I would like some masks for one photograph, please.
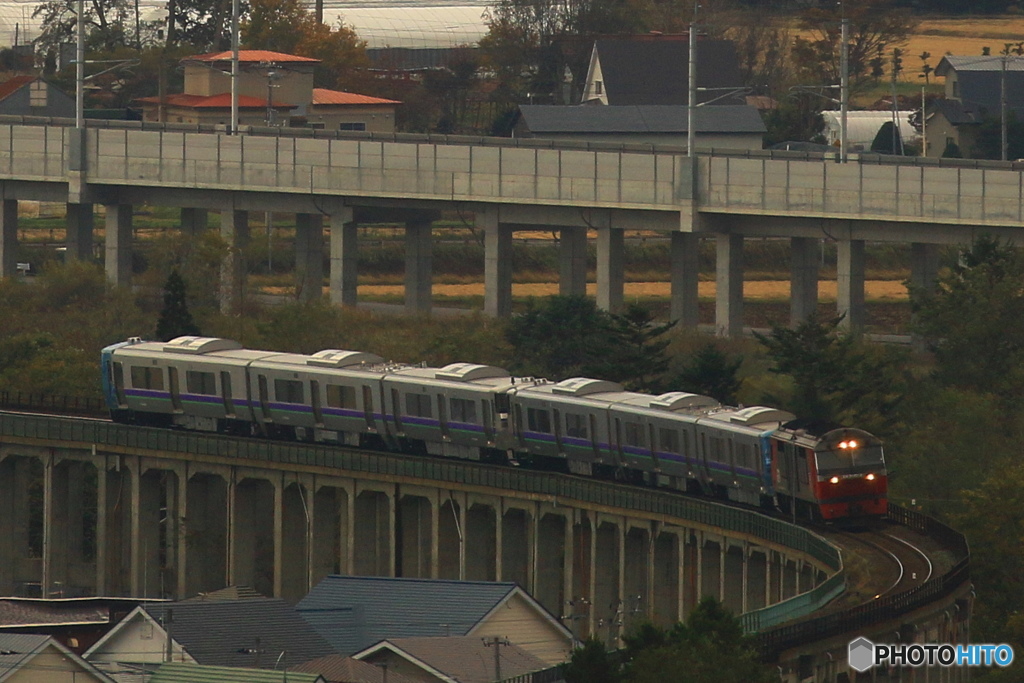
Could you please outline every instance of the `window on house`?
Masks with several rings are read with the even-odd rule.
[[[30,106],[34,108],[38,107],[43,108],[48,105],[48,95],[47,84],[42,81],[38,80],[31,83],[30,88]]]
[[[959,97],[959,87],[958,81],[954,80],[952,82],[952,95],[955,99]]]
[[[595,94],[599,96],[603,94],[603,82],[599,80],[595,82]]]
[[[366,124],[362,122],[344,122],[339,124],[339,131],[366,131]]]

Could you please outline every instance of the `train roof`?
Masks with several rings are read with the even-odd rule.
[[[403,367],[388,373],[385,379],[401,382],[408,378],[415,378],[419,381],[426,381],[433,385],[447,386],[460,385],[472,388],[507,389],[516,385],[517,380],[506,370],[500,367],[462,362],[455,362],[440,368],[419,366]]]
[[[590,404],[606,406],[624,398],[638,395],[631,392],[626,392],[622,385],[611,381],[580,377],[575,377],[552,383],[537,383],[520,387],[516,395],[528,398],[553,400],[578,404]]]
[[[146,342],[133,337],[126,345],[115,348],[112,353],[119,358],[130,357],[153,359],[162,358],[166,360],[185,360],[198,363],[211,362],[233,365],[241,365],[278,354],[274,352],[244,349],[236,341],[214,338],[180,337],[169,342]]]

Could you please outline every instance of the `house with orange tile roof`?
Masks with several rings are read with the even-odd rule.
[[[356,130],[378,132],[394,132],[395,108],[400,102],[351,93],[314,88],[314,70],[321,60],[264,50],[240,50],[239,55],[239,125],[307,126],[329,130]],[[184,71],[184,93],[167,95],[162,102],[158,96],[138,99],[143,111],[143,119],[155,121],[162,119],[169,122],[216,124],[228,125],[231,111],[231,51],[189,56],[181,61]]]

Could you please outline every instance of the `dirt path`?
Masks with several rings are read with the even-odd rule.
[[[788,281],[749,281],[744,283],[744,295],[745,299],[784,300],[789,298],[790,285]],[[899,302],[907,299],[907,291],[902,281],[873,280],[865,282],[865,298],[872,301]],[[624,287],[624,296],[670,297],[670,285],[666,282],[627,282]],[[433,295],[455,297],[482,296],[484,291],[483,283],[468,284],[433,284]],[[512,292],[514,297],[546,296],[558,293],[558,283],[513,283]],[[401,296],[405,292],[402,285],[360,285],[358,291],[360,295]],[[819,300],[835,301],[837,292],[837,283],[833,281],[820,281],[819,286]],[[714,298],[716,290],[715,281],[699,282],[699,297]],[[588,282],[587,293],[592,295],[596,294],[596,284]]]

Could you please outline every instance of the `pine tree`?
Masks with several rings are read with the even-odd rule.
[[[165,283],[163,290],[164,305],[156,329],[156,337],[161,340],[168,341],[177,337],[186,335],[197,336],[201,334],[188,309],[186,298],[186,285],[176,269],[171,271]]]

